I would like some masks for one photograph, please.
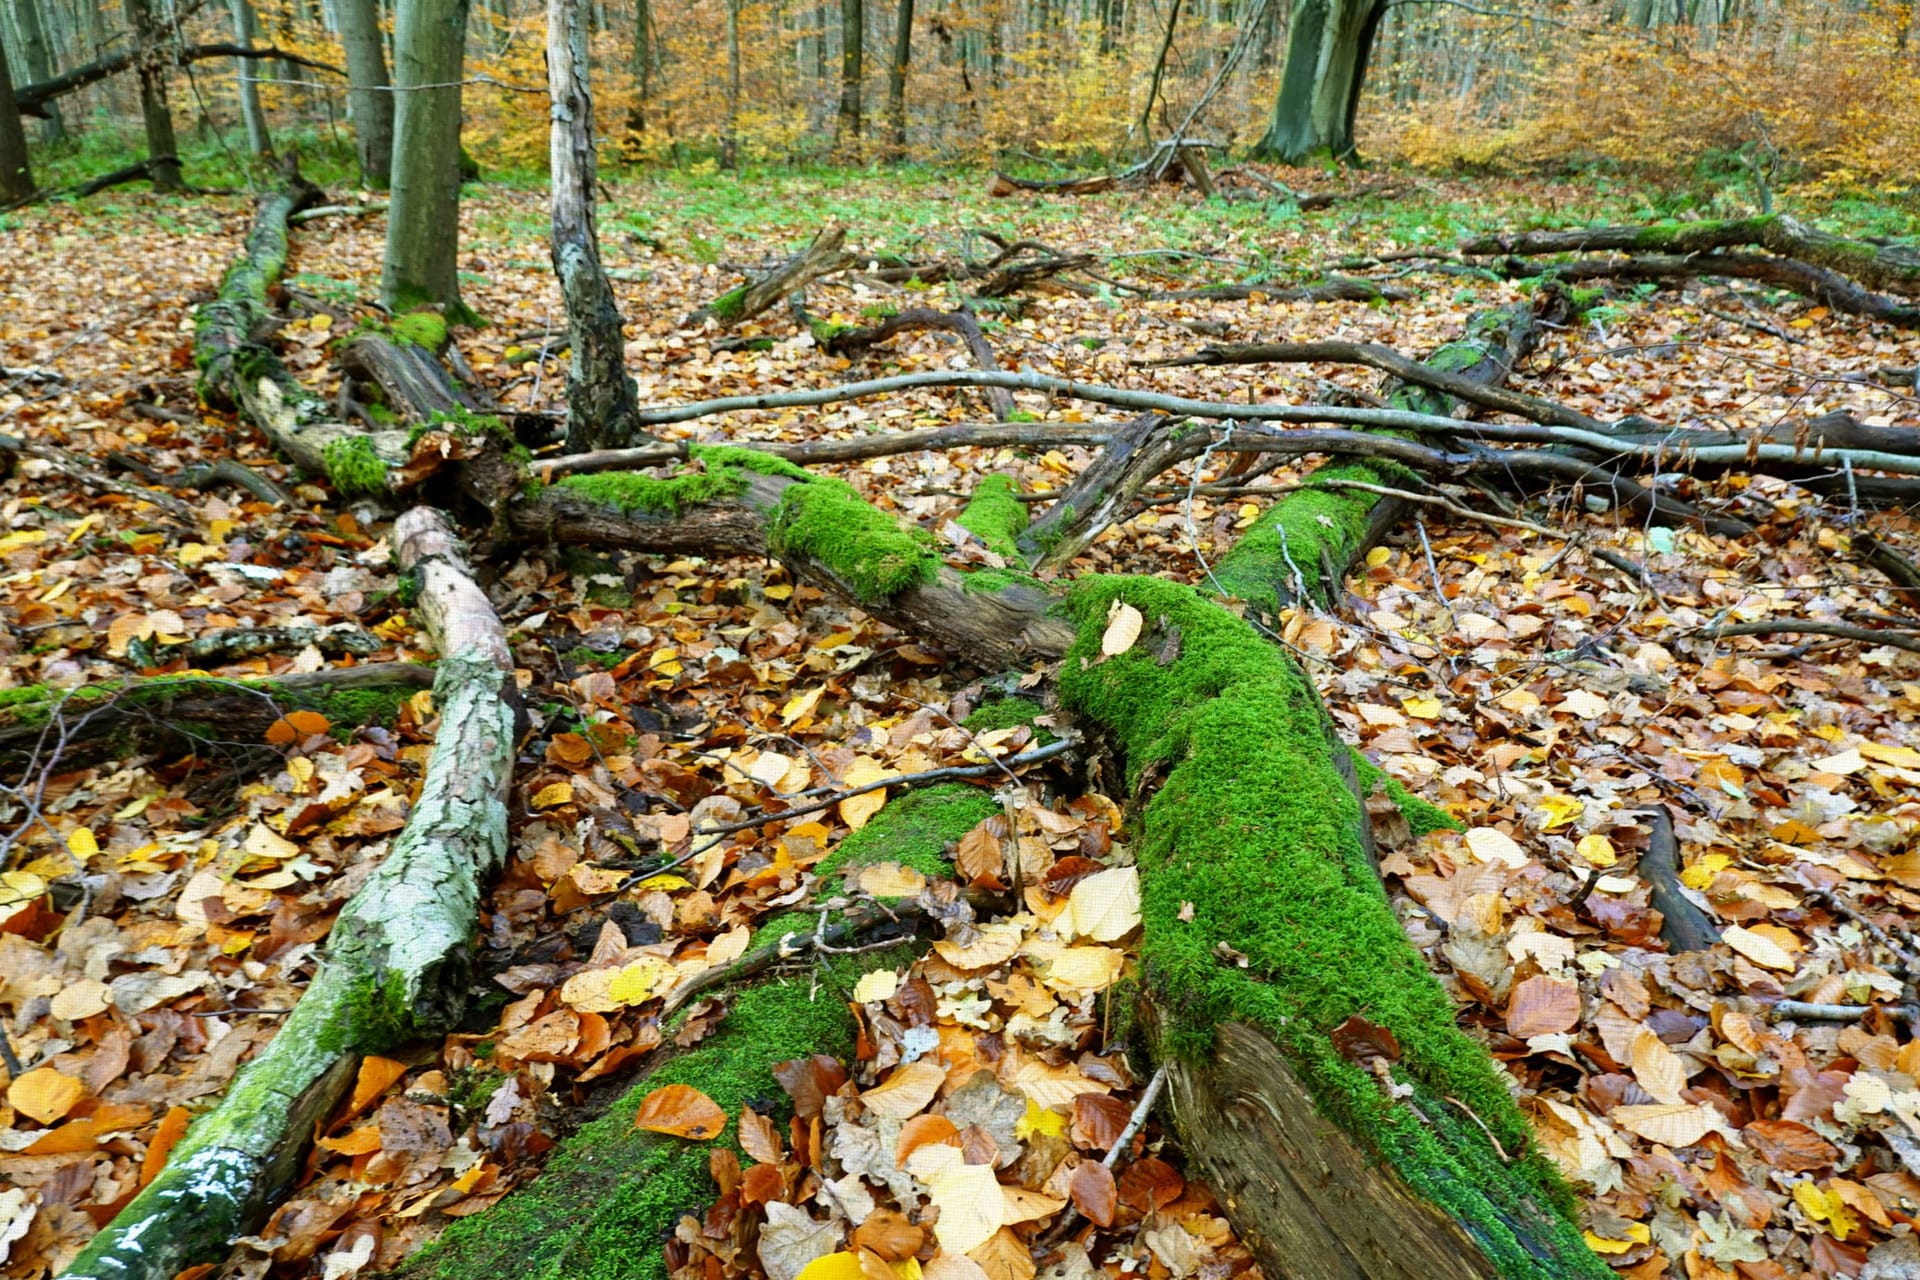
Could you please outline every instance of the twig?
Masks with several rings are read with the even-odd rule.
[[[1920,635],[1910,631],[1887,630],[1858,627],[1843,623],[1806,619],[1772,619],[1741,623],[1722,624],[1699,629],[1694,635],[1715,639],[1732,637],[1795,634],[1820,635],[1877,645],[1885,645],[1920,654]]]

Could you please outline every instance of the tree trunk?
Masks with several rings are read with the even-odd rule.
[[[13,0],[12,12],[18,40],[22,74],[28,82],[37,82],[53,78],[54,65],[39,7],[39,0]],[[50,107],[43,121],[40,137],[43,142],[57,141],[66,134],[63,119],[58,107]]]
[[[26,200],[32,197],[36,188],[31,172],[29,152],[19,110],[14,98],[8,61],[10,50],[0,43],[0,198],[9,202]]]
[[[237,58],[235,66],[241,111],[248,138],[249,154],[256,158],[271,157],[273,149],[266,118],[250,60]],[[250,48],[256,41],[255,19],[251,0],[230,0],[231,16],[236,42]]]
[[[399,5],[394,42],[397,95],[391,202],[382,280],[382,300],[396,314],[431,306],[446,308],[450,319],[465,313],[459,298],[457,268],[461,150],[461,87],[468,0],[409,0]]]
[[[1377,26],[1387,7],[1386,0],[1300,0],[1293,13],[1281,83],[1266,133],[1254,149],[1254,157],[1294,164],[1319,154],[1345,160],[1354,151],[1354,119]]]
[[[70,1280],[170,1280],[180,1269],[225,1257],[233,1239],[256,1228],[284,1187],[298,1174],[306,1143],[352,1081],[360,1056],[447,1030],[465,1006],[470,941],[486,879],[504,863],[508,839],[506,796],[512,774],[515,721],[512,662],[501,625],[465,563],[462,550],[437,512],[417,507],[395,523],[395,560],[419,578],[419,613],[441,654],[433,693],[440,720],[420,797],[387,857],[340,912],[313,980],[269,1046],[244,1068],[218,1106],[195,1123],[159,1172],[63,1273]]]
[[[915,0],[898,0],[893,51],[888,70],[888,96],[887,109],[890,147],[895,158],[905,158],[907,151],[907,121],[906,90],[911,53]]]
[[[842,46],[841,82],[836,139],[836,146],[843,149],[851,148],[858,142],[863,130],[862,88],[865,0],[841,0],[841,24]]]
[[[1165,32],[1153,68],[1147,98],[1135,127],[1143,141],[1149,140],[1151,115],[1162,81],[1167,60],[1173,43],[1182,0],[1172,0]]]
[[[650,0],[635,0],[634,39],[630,68],[635,87],[634,98],[628,113],[626,128],[630,135],[644,134],[646,127],[646,115],[652,90],[651,80],[653,59]]]
[[[654,438],[634,422],[638,412],[636,383],[626,370],[622,318],[599,256],[594,193],[596,170],[586,34],[576,0],[548,0],[547,60],[551,103],[551,257],[563,294],[570,342],[567,435],[570,450],[625,447]]]
[[[738,166],[738,145],[737,130],[742,88],[740,30],[740,9],[742,0],[727,0],[726,19],[727,74],[724,118],[721,137],[719,162],[722,168],[732,170]]]
[[[349,79],[349,104],[362,180],[372,188],[384,190],[391,184],[396,112],[395,94],[391,91],[380,22],[378,0],[337,0],[335,11]]]
[[[153,163],[153,186],[157,191],[169,192],[181,190],[184,186],[169,105],[165,65],[150,52],[138,61],[140,97],[149,160]],[[132,28],[137,46],[143,51],[155,51],[165,36],[151,9],[151,0],[125,0],[125,13]]]

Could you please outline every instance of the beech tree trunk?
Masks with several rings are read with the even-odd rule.
[[[19,109],[15,102],[8,64],[9,49],[0,39],[0,198],[10,202],[27,200],[32,197],[36,189],[31,170],[29,152]]]
[[[165,65],[154,56],[145,56],[137,62],[141,108],[153,185],[156,190],[168,192],[181,190],[184,186],[169,104]],[[154,50],[165,34],[153,15],[151,0],[125,0],[125,12],[140,50]]]
[[[378,0],[338,0],[335,9],[349,80],[349,109],[355,133],[356,154],[364,183],[373,188],[385,190],[391,183],[395,128],[395,94],[391,91],[380,21]]]
[[[399,5],[394,40],[396,97],[392,192],[382,279],[382,300],[396,314],[431,306],[445,308],[452,315],[462,312],[457,277],[459,190],[461,179],[461,101],[468,0],[409,0]]]
[[[235,68],[241,112],[247,133],[249,154],[256,158],[271,157],[273,149],[266,118],[250,60],[237,59]],[[256,25],[251,0],[230,0],[230,9],[235,41],[250,48],[256,40]]]
[[[255,1228],[299,1169],[306,1143],[353,1080],[360,1056],[445,1030],[464,1008],[469,947],[486,879],[504,863],[508,839],[507,791],[512,776],[515,712],[512,662],[501,625],[465,563],[463,551],[438,512],[418,507],[396,521],[392,540],[401,569],[418,575],[420,616],[441,654],[433,691],[440,719],[420,796],[387,857],[343,908],[329,936],[319,971],[273,1041],[243,1069],[217,1107],[196,1121],[158,1174],[66,1269],[67,1280],[169,1280],[185,1267],[224,1258],[234,1238]]]
[[[635,86],[634,99],[629,109],[626,127],[629,134],[643,134],[647,126],[646,116],[651,98],[653,54],[650,0],[635,0],[634,21],[634,40],[630,66]]]
[[[627,447],[654,438],[637,425],[637,386],[626,369],[621,315],[599,256],[595,210],[596,160],[585,26],[576,0],[548,0],[547,58],[552,116],[550,130],[551,257],[564,299],[570,342],[567,435],[572,450]]]
[[[862,88],[865,11],[864,0],[841,0],[841,22],[842,48],[841,80],[836,139],[836,147],[849,148],[858,142],[863,130]]]
[[[907,120],[906,91],[911,54],[915,0],[898,0],[894,41],[892,55],[888,68],[888,93],[887,110],[890,146],[895,158],[904,158],[907,152]]]
[[[1374,38],[1388,0],[1300,0],[1293,10],[1281,83],[1267,130],[1252,152],[1255,157],[1294,165],[1317,155],[1343,161],[1354,152],[1354,121]]]

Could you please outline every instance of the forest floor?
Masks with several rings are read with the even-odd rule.
[[[1702,628],[1727,620],[1911,616],[1913,607],[1845,553],[1864,523],[1912,555],[1920,523],[1758,481],[1696,488],[1694,499],[1762,522],[1749,540],[1647,526],[1558,492],[1523,512],[1564,538],[1429,513],[1371,554],[1334,610],[1294,609],[1283,626],[1349,741],[1468,830],[1389,841],[1383,866],[1409,932],[1499,1060],[1588,1209],[1589,1241],[1627,1276],[1857,1276],[1868,1259],[1920,1265],[1920,1048],[1894,1010],[1913,980],[1886,945],[1920,920],[1920,654],[1804,637],[1704,638]],[[728,959],[887,792],[742,836],[670,875],[633,880],[636,850],[687,851],[694,828],[810,788],[930,769],[1024,746],[1028,728],[976,737],[952,723],[982,698],[979,674],[758,562],[589,557],[529,547],[492,581],[533,720],[513,798],[515,856],[485,908],[480,1002],[462,1033],[365,1066],[291,1201],[222,1274],[344,1277],[385,1267],[527,1178],[595,1089],[659,1041],[658,1000],[675,983]],[[0,1275],[48,1276],[125,1200],[297,997],[330,919],[408,813],[434,723],[424,693],[386,727],[283,720],[270,764],[229,745],[10,777],[0,814],[0,1014],[13,1060],[0,1117]],[[119,193],[7,215],[0,260],[0,429],[101,459],[124,450],[163,470],[231,455],[276,477],[297,499],[280,509],[227,490],[194,497],[191,519],[75,485],[28,458],[1,485],[0,686],[70,685],[171,668],[153,650],[227,626],[355,625],[378,637],[381,658],[429,657],[394,590],[381,516],[287,473],[256,435],[193,398],[192,315],[241,246],[248,201]],[[825,357],[781,309],[744,328],[769,348],[721,354],[682,318],[834,217],[857,252],[955,256],[977,227],[1102,256],[1101,275],[1170,287],[1312,273],[1335,258],[1451,243],[1465,233],[1670,214],[1623,185],[1435,179],[1308,214],[1277,202],[1201,201],[1185,190],[989,200],[980,173],[611,177],[599,225],[643,402],[664,403],[967,364],[950,338],[914,333],[858,361]],[[978,841],[1015,839],[1036,889],[992,955],[939,952],[866,993],[867,1058],[847,1068],[907,1119],[986,1066],[1017,1105],[1006,1124],[1030,1156],[1017,1246],[983,1264],[994,1280],[1032,1276],[1028,1243],[1073,1201],[1100,1226],[1072,1275],[1226,1278],[1253,1265],[1156,1120],[1121,1158],[1109,1201],[1074,1169],[1113,1141],[1144,1080],[1105,1040],[1103,992],[1124,974],[1124,943],[1063,966],[1051,931],[1088,856],[1122,861],[1130,833],[1115,802],[1055,773]],[[1747,428],[1843,408],[1870,423],[1915,425],[1916,400],[1871,381],[1880,366],[1920,364],[1920,339],[1779,293],[1699,281],[1683,289],[1626,288],[1545,343],[1512,384],[1596,414]],[[1468,312],[1523,296],[1515,284],[1401,271],[1394,303],[1145,302],[1119,292],[1039,293],[981,322],[1004,367],[1227,401],[1373,393],[1374,375],[1335,366],[1139,369],[1209,343],[1359,338],[1418,355],[1454,337]],[[461,356],[505,406],[563,409],[564,364],[539,353],[565,322],[547,259],[542,189],[489,183],[462,203],[462,290],[488,326],[455,334]],[[383,220],[371,215],[296,228],[280,344],[289,366],[331,394],[328,348],[377,297]],[[916,454],[845,468],[850,480],[976,563],[982,552],[951,522],[979,476],[1007,473],[1035,494],[1063,486],[1090,449]],[[1188,494],[1186,470],[1162,501],[1105,534],[1071,570],[1151,572],[1193,582],[1271,498]],[[828,439],[988,416],[976,392],[932,391],[691,424],[698,439]],[[1688,884],[1711,904],[1733,945],[1670,958],[1635,867],[1652,805],[1672,808]],[[813,1214],[890,1223],[912,1188],[822,1184],[793,1171],[743,1211],[790,1226],[763,1201],[811,1196]],[[845,324],[948,293],[840,280],[811,290],[810,311]],[[1881,1006],[1853,1023],[1769,1023],[1763,1005],[1779,997]],[[702,1274],[795,1276],[804,1251],[731,1253]],[[233,676],[316,669],[333,661],[313,648],[218,667]],[[761,1164],[808,1161],[750,1119],[739,1138]],[[1898,211],[1838,209],[1848,231],[1908,231]],[[1034,419],[1078,421],[1084,407],[1020,394]],[[1309,191],[1341,179],[1280,174]]]

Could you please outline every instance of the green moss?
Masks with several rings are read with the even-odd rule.
[[[875,820],[851,834],[813,870],[821,879],[823,896],[840,892],[840,877],[846,869],[878,862],[898,862],[934,879],[953,874],[947,847],[999,810],[989,791],[960,783],[946,783],[894,796],[882,812],[888,821]]]
[[[738,496],[747,490],[746,478],[732,472],[686,473],[663,479],[632,472],[614,471],[562,477],[554,487],[579,493],[592,502],[632,515],[636,514],[672,518],[700,504]]]
[[[1079,636],[1061,665],[1060,690],[1066,706],[1106,726],[1124,746],[1130,779],[1164,770],[1164,780],[1145,810],[1134,843],[1143,881],[1142,979],[1159,1016],[1162,1051],[1193,1059],[1209,1052],[1217,1026],[1233,1020],[1258,1027],[1280,1047],[1326,1116],[1462,1221],[1507,1277],[1605,1276],[1571,1220],[1572,1198],[1547,1162],[1530,1148],[1529,1129],[1485,1047],[1458,1030],[1451,1001],[1405,936],[1359,842],[1359,805],[1332,760],[1338,744],[1313,688],[1299,670],[1244,622],[1186,587],[1154,579],[1101,577],[1076,583],[1067,602]],[[1403,1049],[1397,1076],[1420,1091],[1428,1118],[1451,1097],[1472,1110],[1508,1151],[1529,1153],[1508,1165],[1472,1124],[1437,1129],[1332,1048],[1330,1030],[1356,1013],[1392,1030]],[[1142,610],[1150,630],[1128,653],[1099,660],[1109,606],[1118,599]],[[1523,1242],[1545,1243],[1556,1264],[1535,1263]],[[1220,960],[1222,946],[1247,957],[1245,970]],[[1176,633],[1178,658],[1163,661]]]
[[[1011,697],[984,703],[963,720],[964,727],[975,734],[983,734],[1020,725],[1028,725],[1034,728],[1034,745],[1044,746],[1056,740],[1056,736],[1044,727],[1032,724],[1037,717],[1047,714],[1046,708],[1031,699]]]
[[[1010,564],[1023,564],[1024,560],[1015,542],[1028,526],[1027,505],[1019,501],[1019,487],[1011,477],[996,474],[984,477],[976,485],[969,501],[958,520],[959,524],[980,539],[983,545]]]
[[[993,594],[1017,584],[1041,589],[1044,585],[1033,575],[1016,570],[983,568],[974,570],[965,575],[962,585],[964,591],[977,594]]]
[[[393,317],[386,329],[395,341],[415,345],[437,354],[445,349],[448,339],[447,320],[436,311],[415,311]]]
[[[729,323],[738,318],[744,309],[748,286],[742,285],[715,298],[707,309],[712,316],[724,322]]]
[[[1328,594],[1365,540],[1372,511],[1382,498],[1365,490],[1346,489],[1324,484],[1328,480],[1346,480],[1390,486],[1403,478],[1370,461],[1332,462],[1314,471],[1299,490],[1270,505],[1214,565],[1214,578],[1225,593],[1243,600],[1261,614],[1271,617],[1304,586],[1308,595],[1322,606],[1331,604]]]
[[[812,480],[812,475],[802,467],[773,454],[745,447],[726,445],[691,444],[688,451],[691,458],[702,463],[709,470],[734,468],[768,476],[782,476],[799,480]]]
[[[329,479],[342,496],[349,497],[387,495],[389,465],[376,451],[370,439],[358,435],[339,438],[328,443],[321,452]]]
[[[879,603],[911,587],[933,581],[942,563],[925,531],[907,527],[867,503],[851,485],[837,479],[816,477],[787,489],[769,521],[768,546],[777,557],[795,554],[820,562],[842,581],[860,603]]]
[[[699,1046],[643,1079],[602,1117],[566,1141],[538,1180],[486,1213],[455,1222],[435,1245],[406,1264],[401,1274],[412,1277],[520,1277],[526,1280],[661,1280],[665,1275],[661,1244],[683,1213],[701,1214],[716,1193],[707,1172],[709,1145],[635,1130],[632,1118],[648,1092],[669,1084],[691,1084],[713,1099],[730,1117],[720,1141],[733,1144],[738,1111],[749,1101],[764,1112],[785,1102],[770,1069],[775,1062],[817,1053],[845,1057],[852,1049],[852,1025],[839,990],[812,991],[809,979],[771,981],[741,994],[720,1029]],[[866,959],[867,968],[900,958],[884,953]]]
[[[400,417],[385,405],[374,403],[367,403],[363,407],[369,418],[382,426],[396,426],[400,421]]]
[[[1362,796],[1371,795],[1376,786],[1380,786],[1408,823],[1413,835],[1417,837],[1443,830],[1464,830],[1464,824],[1447,811],[1409,792],[1400,782],[1357,751],[1348,747]]]

